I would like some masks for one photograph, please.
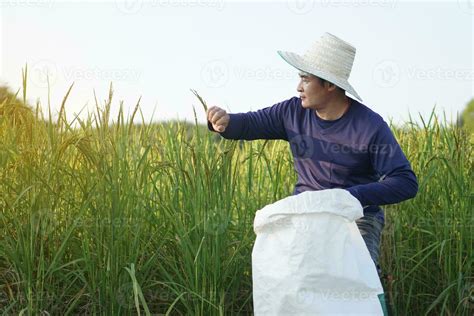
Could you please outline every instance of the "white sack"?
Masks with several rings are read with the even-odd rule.
[[[356,224],[355,220],[363,216],[361,203],[347,191],[342,189],[330,189],[318,191],[308,191],[282,199],[257,211],[254,222],[254,230],[257,236],[252,253],[252,270],[254,311],[256,315],[384,315],[377,295],[383,291],[376,269]]]

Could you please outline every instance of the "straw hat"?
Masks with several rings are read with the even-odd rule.
[[[361,101],[363,101],[348,81],[355,56],[356,50],[352,45],[329,33],[324,33],[311,47],[303,56],[297,54],[292,52],[278,51],[278,54],[287,62],[294,67],[302,71],[309,73],[326,80],[332,83],[346,91]]]

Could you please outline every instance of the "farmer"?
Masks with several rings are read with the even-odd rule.
[[[364,216],[356,221],[366,245],[380,275],[379,257],[380,239],[384,224],[384,213],[380,205],[397,203],[414,197],[418,190],[417,179],[408,161],[387,124],[381,116],[362,103],[362,100],[348,81],[354,60],[356,50],[353,46],[331,34],[325,33],[303,56],[290,52],[277,52],[283,59],[299,71],[300,80],[296,90],[300,95],[254,112],[231,114],[214,105],[207,110],[208,128],[227,139],[253,140],[258,139],[280,139],[289,141],[298,178],[293,194],[297,194],[309,190],[318,190],[340,188],[348,190],[363,206]],[[354,97],[347,96],[346,92]]]

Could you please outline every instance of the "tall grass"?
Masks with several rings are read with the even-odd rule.
[[[182,123],[150,124],[141,115],[138,103],[130,117],[126,117],[120,105],[117,118],[110,117],[113,95],[112,88],[105,104],[96,103],[96,111],[84,119],[66,117],[67,93],[56,120],[50,113],[44,118],[38,107],[35,112],[13,100],[5,100],[0,107],[0,309],[3,314],[48,315],[98,314],[103,315],[169,314],[176,315],[236,315],[252,313],[251,284],[251,251],[255,235],[252,228],[254,212],[261,207],[291,194],[296,177],[288,144],[278,141],[234,142],[220,139],[200,126]],[[394,276],[392,293],[395,310],[399,315],[418,314],[469,315],[474,309],[473,302],[468,300],[472,292],[472,237],[472,146],[459,128],[442,125],[434,115],[424,125],[394,130],[420,180],[420,192],[415,199],[387,208],[387,222],[383,240],[382,269]],[[26,73],[23,95],[26,101]],[[142,120],[140,124],[133,124],[133,118]]]
[[[433,111],[428,120],[421,118],[421,126],[416,126],[411,119],[405,129],[395,129],[395,135],[408,155],[420,183],[419,193],[416,198],[409,202],[387,207],[388,221],[384,236],[384,267],[394,275],[395,297],[396,309],[401,316],[413,313],[455,315],[474,314],[474,276],[472,268],[474,259],[473,242],[474,221],[473,202],[474,197],[473,186],[473,145],[467,132],[455,126],[447,126],[445,117],[442,125]]]

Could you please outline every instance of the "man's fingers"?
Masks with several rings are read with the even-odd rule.
[[[215,108],[217,107],[213,106],[209,108],[208,107],[207,115],[207,119],[212,122],[211,119],[215,111]]]
[[[215,125],[220,126],[224,126],[224,124],[223,124],[226,120],[226,115],[223,115],[220,119],[216,120],[218,121],[214,123]]]
[[[220,109],[216,111],[212,116],[210,121],[214,124],[216,124],[216,123],[219,119],[225,115],[225,111],[221,109]]]
[[[209,108],[207,113],[208,119],[209,121],[213,123],[214,122],[213,119],[214,115],[221,110],[220,108],[216,106],[213,106]]]
[[[208,121],[210,121],[213,125],[214,129],[219,132],[223,132],[226,128],[228,121],[227,112],[224,110],[216,106],[211,106],[208,110],[207,115],[208,113]]]

